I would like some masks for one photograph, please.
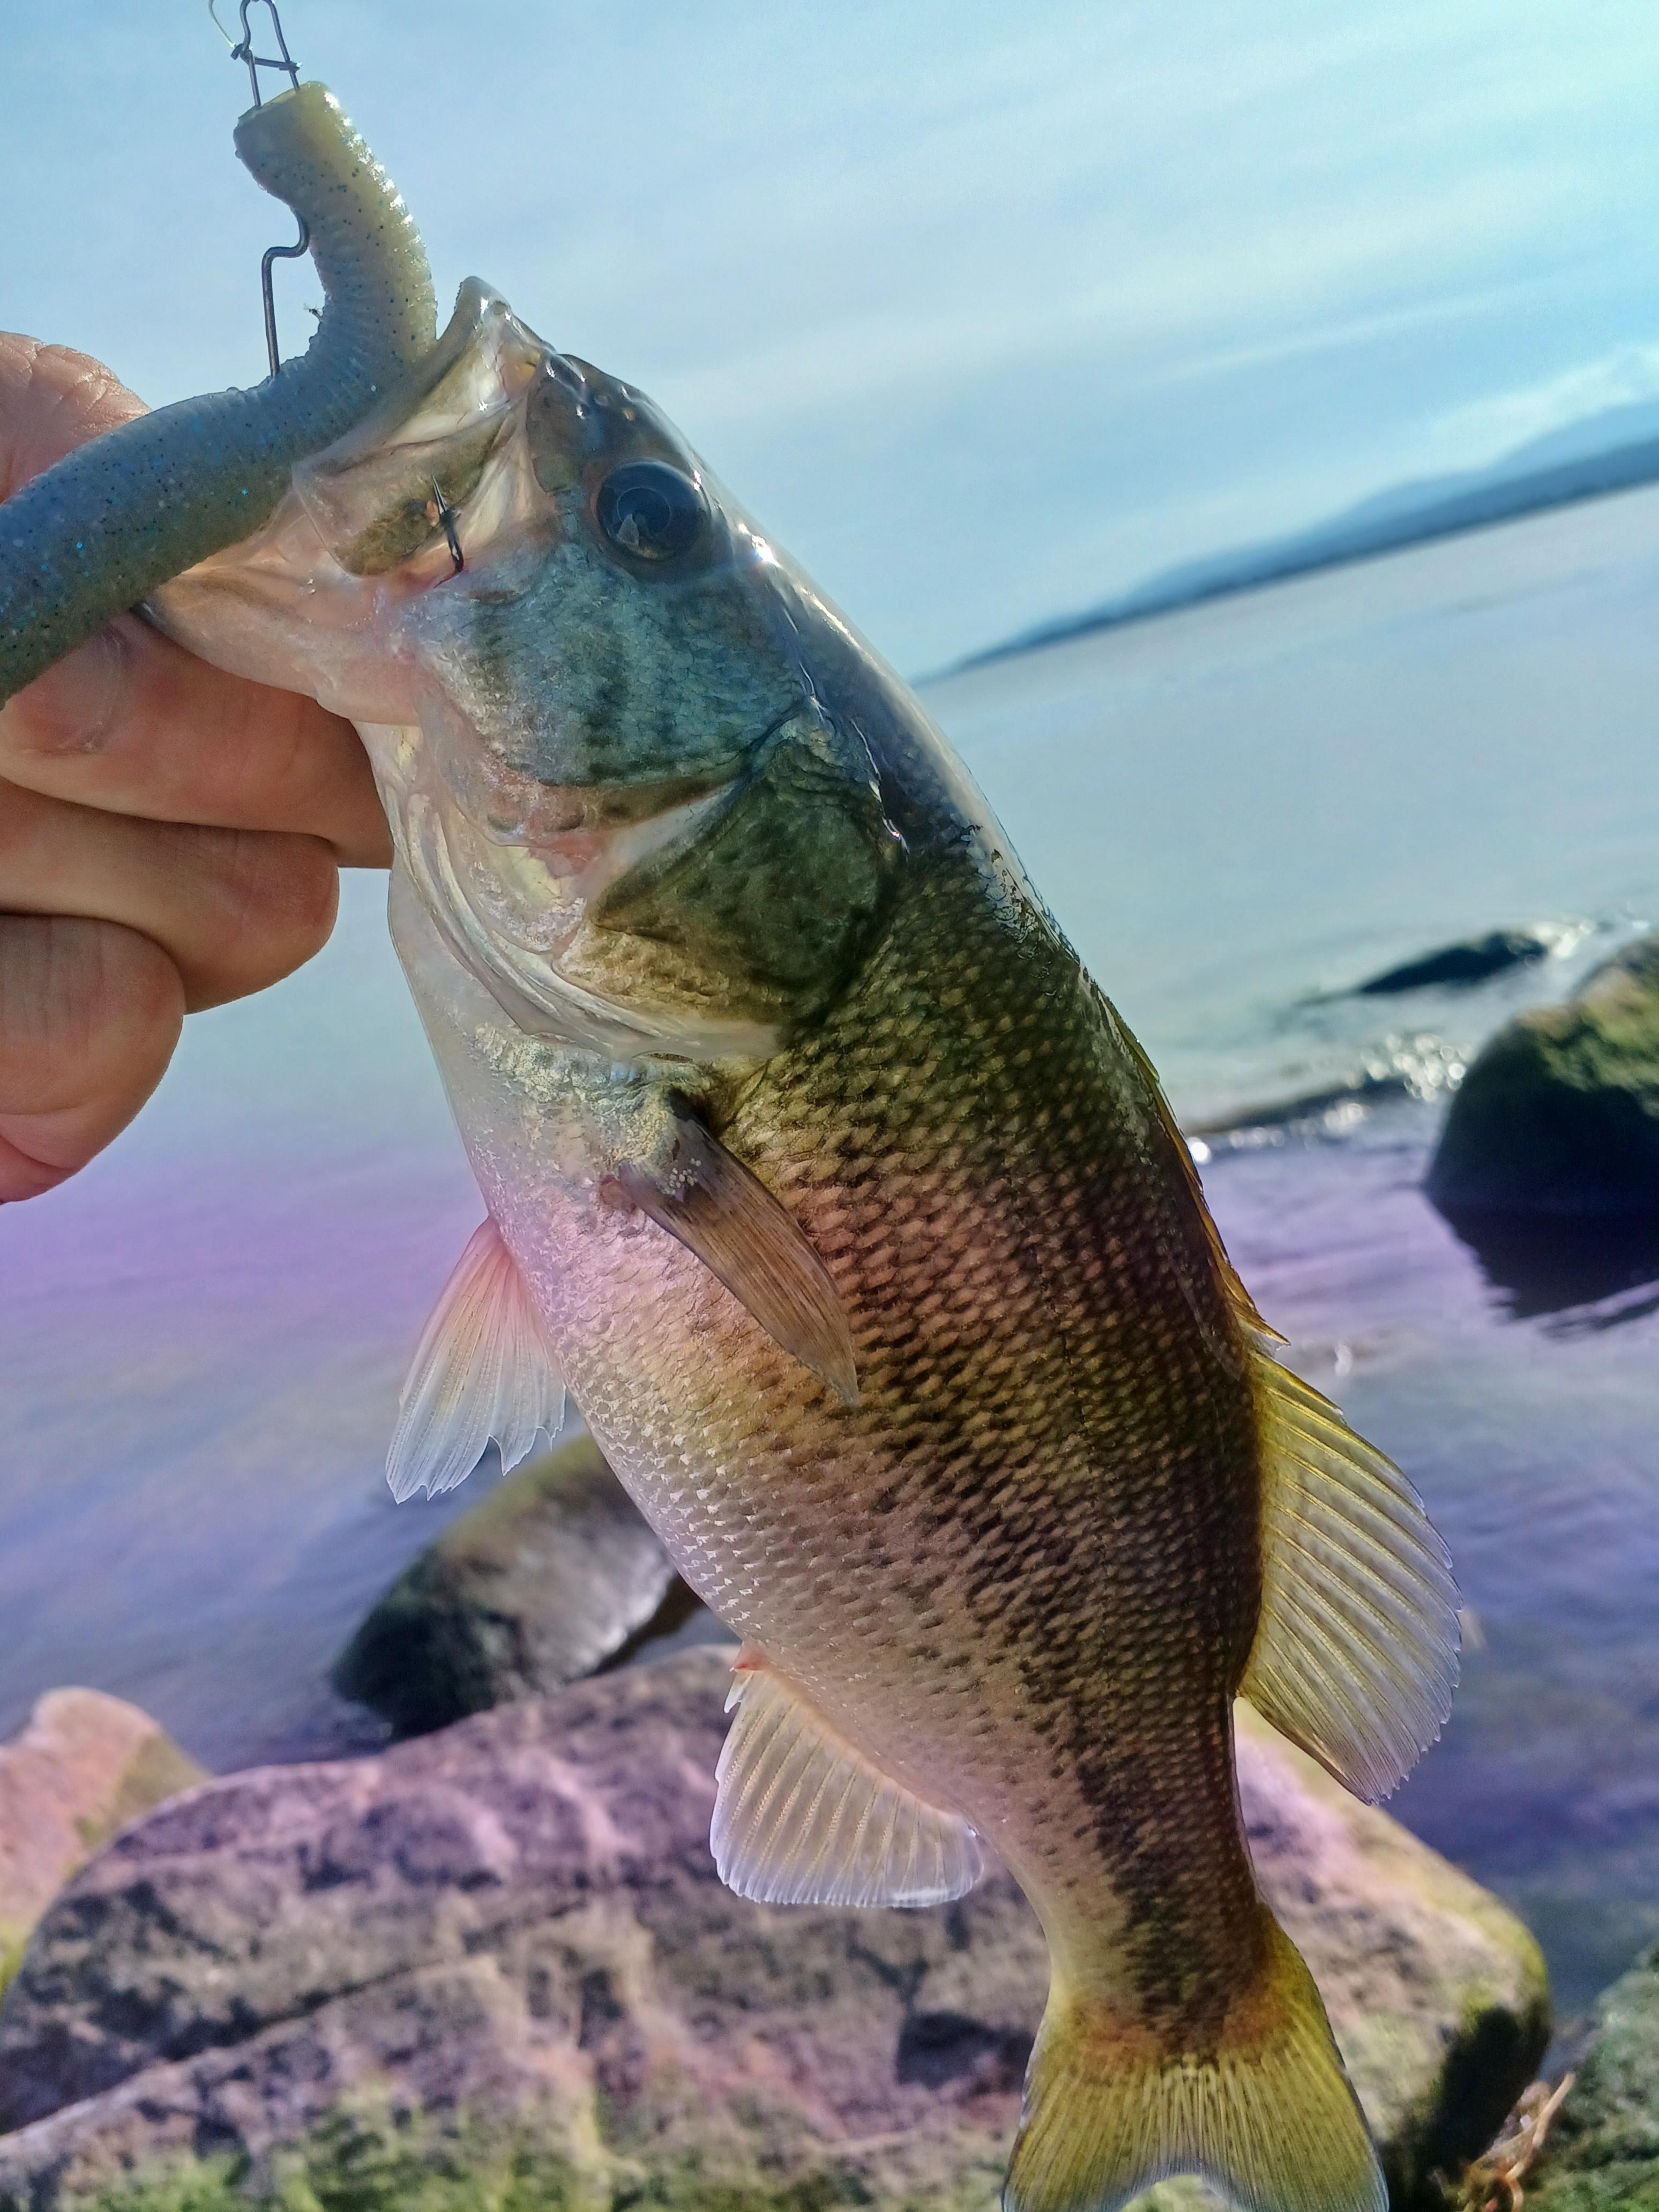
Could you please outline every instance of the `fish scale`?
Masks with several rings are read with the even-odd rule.
[[[605,1373],[567,1340],[567,1370],[599,1433],[699,1594],[878,1759],[967,1817],[1030,1878],[1036,1903],[1085,1960],[1103,1881],[1124,1899],[1127,1919],[1155,1929],[1136,1981],[1146,1990],[1206,1985],[1206,1948],[1231,1951],[1250,1881],[1225,1781],[1224,1725],[1214,1726],[1200,1760],[1123,1759],[1148,1701],[1226,1712],[1255,1629],[1255,1425],[1249,1394],[1188,1326],[1188,1297],[1145,1222],[1138,1146],[1101,1144],[1117,1121],[1099,1072],[1103,1035],[1070,952],[1049,939],[1046,961],[1011,937],[960,848],[923,872],[856,989],[813,1039],[774,1061],[720,1134],[775,1188],[788,1191],[848,1303],[864,1394],[856,1413],[745,1371],[746,1318],[727,1332],[726,1402],[769,1407],[766,1431],[734,1438],[724,1407],[711,1420],[674,1401],[672,1378],[710,1330],[696,1299],[680,1319],[595,1286],[593,1306],[641,1316],[634,1332],[605,1331]],[[666,1400],[676,1454],[629,1443],[645,1426],[641,1386]],[[1171,1581],[1212,1591],[1221,1634],[1167,1602]],[[1043,1061],[1047,1104],[1030,1111],[1015,1073],[1024,1054]],[[915,1689],[933,1666],[951,1673],[950,1712]],[[684,1455],[697,1465],[696,1535],[682,1522]],[[1209,1826],[1217,1848],[1197,1855],[1158,1841]],[[841,1597],[866,1581],[884,1593],[879,1616]],[[1028,1781],[1038,1751],[1054,1796],[1034,1805]],[[824,1572],[822,1529],[832,1498],[837,1569]],[[861,1681],[845,1684],[848,1641],[856,1644]],[[1193,1401],[1208,1414],[1202,1434],[1190,1435]]]

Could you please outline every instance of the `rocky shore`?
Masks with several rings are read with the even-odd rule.
[[[997,1875],[956,1905],[913,1913],[757,1907],[733,1898],[717,1881],[706,1840],[729,1653],[693,1650],[486,1713],[369,1759],[258,1771],[201,1784],[132,1825],[72,1881],[38,1928],[0,2018],[0,2207],[198,2207],[273,2191],[298,2205],[392,2203],[453,2185],[480,2204],[994,2205],[1047,1979],[1042,1935],[1011,1879]],[[1246,1718],[1240,1779],[1262,1885],[1312,1965],[1389,2167],[1396,2212],[1437,2203],[1437,2182],[1480,2151],[1539,2062],[1548,2031],[1547,1986],[1536,1948],[1512,1915],[1380,1813],[1356,1805],[1308,1761]],[[383,2175],[346,2190],[341,2160]]]

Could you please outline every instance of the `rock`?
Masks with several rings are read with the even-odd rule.
[[[1429,1195],[1455,1221],[1461,1214],[1576,1216],[1659,1212],[1659,936],[1641,940],[1596,969],[1573,998],[1559,1006],[1531,1011],[1503,1027],[1479,1054],[1454,1097],[1428,1177]]]
[[[1613,1984],[1599,2001],[1587,2046],[1577,2063],[1573,2083],[1547,2136],[1541,2166],[1525,2180],[1528,2212],[1613,2212],[1613,2208],[1659,2207],[1659,1951],[1654,1951]]]
[[[40,1698],[24,1728],[0,1749],[0,1990],[14,1972],[28,1936],[52,1899],[93,1853],[122,1826],[206,1777],[149,1715],[121,1699],[92,1690],[64,1687]]]
[[[263,2165],[379,2095],[424,2124],[526,2132],[605,2205],[692,2172],[726,2203],[994,2205],[1048,1977],[1042,1934],[1011,1878],[998,1874],[957,1905],[915,1913],[754,1906],[720,1886],[706,1841],[730,1653],[699,1650],[493,1711],[368,1759],[253,1771],[204,1789],[129,1831],[82,1875],[42,1923],[0,2021],[0,2206],[40,2212],[120,2167],[219,2149]],[[1379,1813],[1362,1808],[1250,1720],[1240,1746],[1243,1799],[1265,1888],[1320,1978],[1362,2098],[1383,2140],[1399,2212],[1424,2202],[1423,2175],[1479,2149],[1534,2067],[1547,2026],[1543,1972],[1534,1945],[1503,1908]]]
[[[538,1458],[509,1475],[417,1558],[369,1613],[336,1664],[332,1682],[341,1695],[380,1712],[400,1738],[428,1732],[506,1702],[556,1689],[617,1657],[670,1600],[689,1613],[695,1606],[658,1541],[589,1437],[581,1436]]]
[[[1468,987],[1516,966],[1547,958],[1559,941],[1555,936],[1534,931],[1504,930],[1446,946],[1368,979],[1354,988],[1354,995],[1392,995],[1428,987]]]

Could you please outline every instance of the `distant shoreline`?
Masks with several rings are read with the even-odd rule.
[[[1125,595],[1077,615],[1042,624],[958,660],[940,672],[937,680],[1091,635],[1259,589],[1324,569],[1353,565],[1402,550],[1659,483],[1659,435],[1546,467],[1516,471],[1519,454],[1480,475],[1383,494],[1309,532],[1263,544],[1237,549],[1166,570]]]

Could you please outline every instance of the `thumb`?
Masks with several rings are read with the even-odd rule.
[[[68,453],[147,410],[143,403],[98,361],[69,348],[46,345],[21,333],[0,332],[0,498],[7,497]]]

